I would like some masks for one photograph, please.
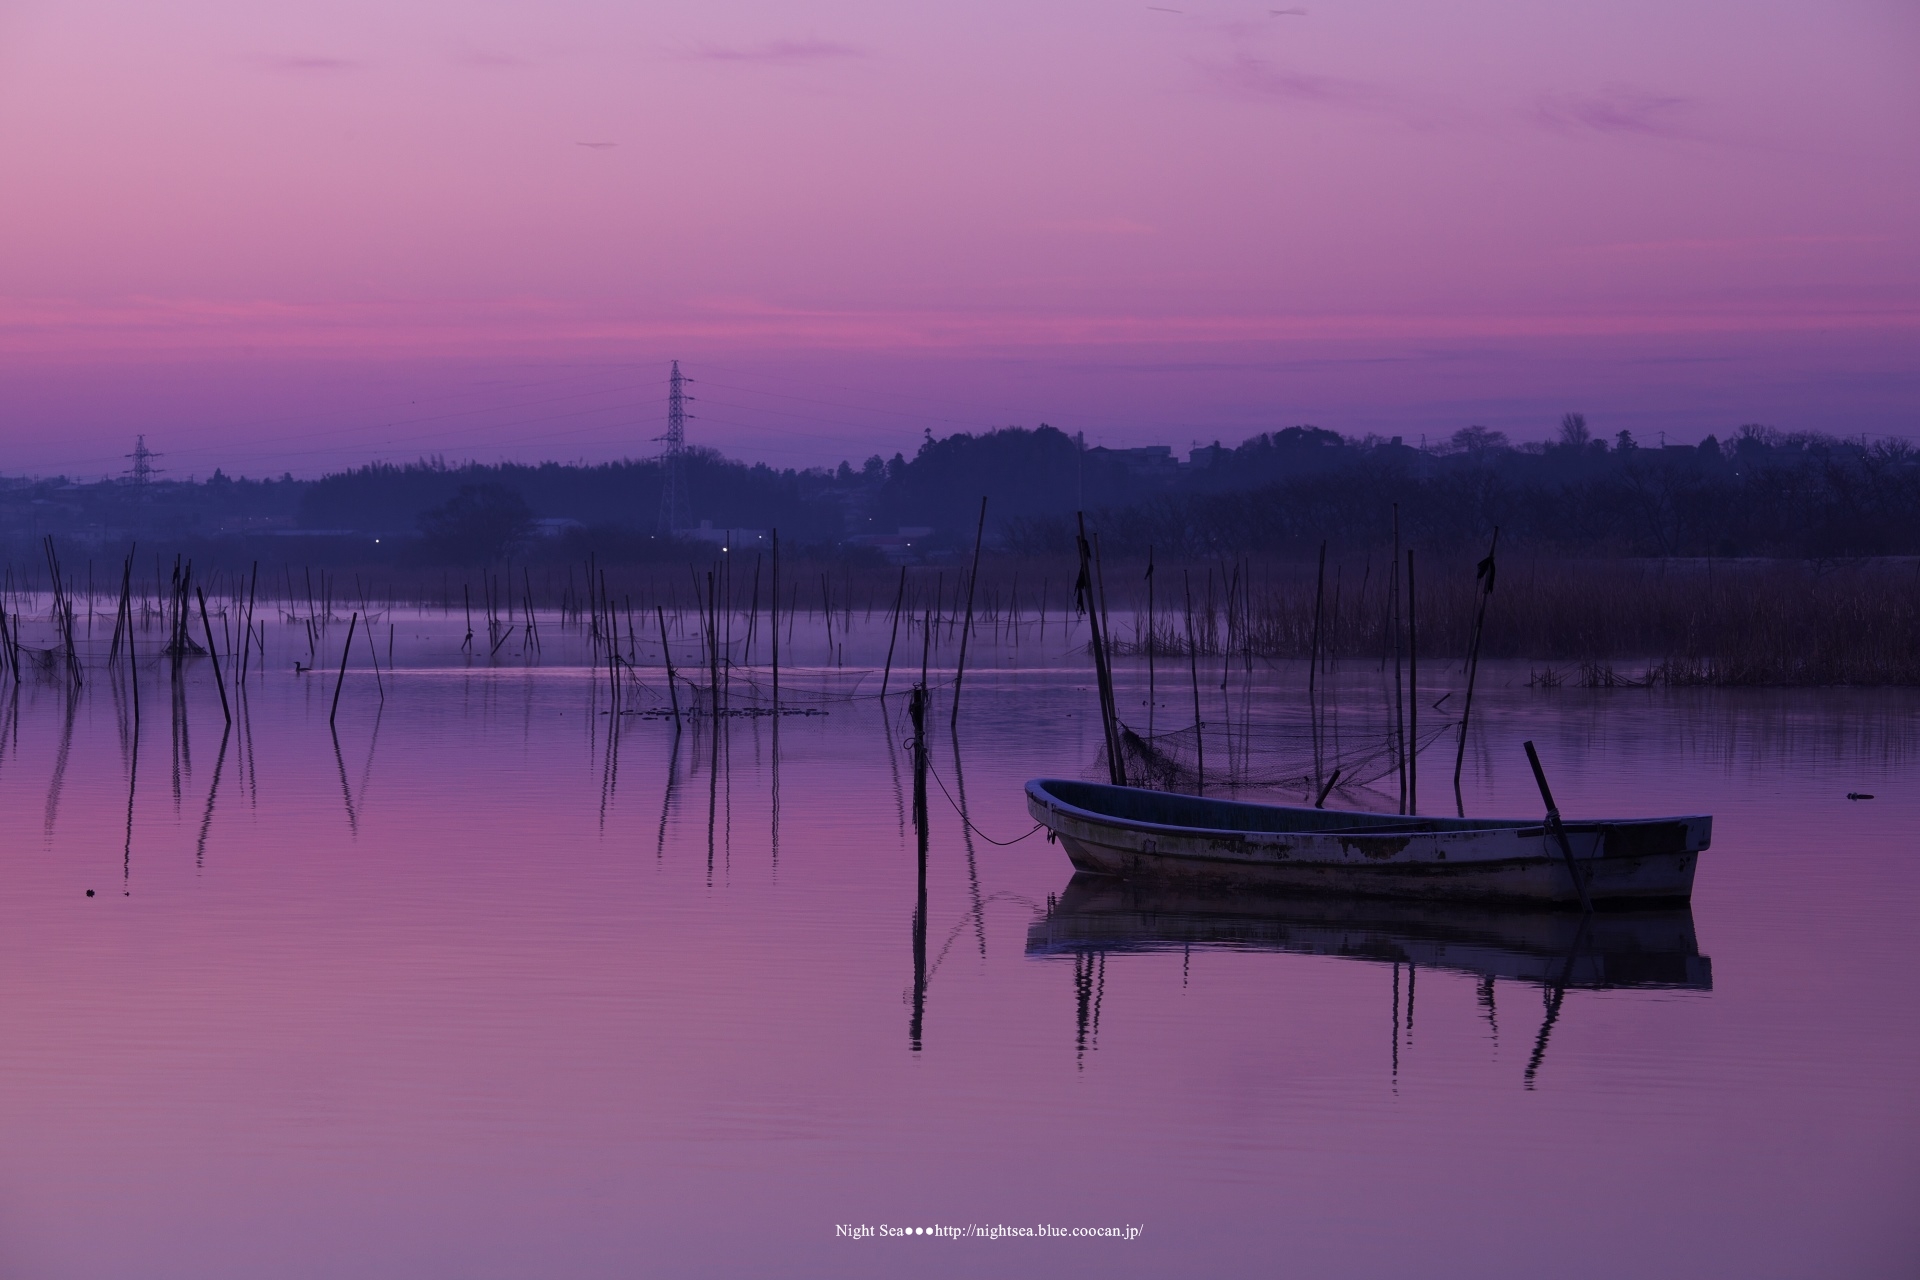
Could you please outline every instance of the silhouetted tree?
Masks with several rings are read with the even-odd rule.
[[[422,550],[431,560],[480,566],[501,559],[513,545],[524,539],[531,531],[532,513],[524,499],[517,492],[496,484],[462,485],[456,494],[445,503],[420,514],[419,526],[422,536]]]

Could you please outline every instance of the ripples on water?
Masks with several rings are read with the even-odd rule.
[[[1537,811],[1520,741],[1535,738],[1570,814],[1714,813],[1692,911],[1600,920],[1304,900],[1283,909],[1074,881],[1058,847],[1005,841],[1030,828],[1019,788],[1031,775],[1096,772],[1094,698],[1081,671],[987,647],[954,734],[937,697],[925,963],[915,991],[916,874],[901,700],[811,696],[865,687],[849,672],[787,673],[806,715],[689,725],[631,715],[611,737],[602,678],[582,668],[464,665],[428,634],[377,695],[366,672],[348,679],[336,738],[326,726],[333,682],[273,666],[228,732],[207,672],[188,674],[180,732],[162,666],[146,668],[137,754],[125,695],[101,674],[74,698],[47,679],[0,691],[0,795],[9,834],[0,938],[0,1271],[26,1276],[1229,1275],[1894,1275],[1916,1261],[1918,1000],[1906,969],[1920,894],[1912,837],[1919,700],[1908,692],[1530,692],[1523,670],[1483,673],[1464,791],[1469,813]],[[835,1240],[835,1223],[1146,1225],[1138,1241]],[[1276,736],[1298,723],[1299,673],[1282,667],[1233,686]],[[1341,691],[1359,733],[1378,677],[1356,671]],[[1441,747],[1424,764],[1423,795],[1449,801]],[[1160,671],[1158,714],[1180,722],[1184,689]]]

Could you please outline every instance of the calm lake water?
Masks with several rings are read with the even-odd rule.
[[[1693,692],[1527,688],[1525,667],[1483,671],[1463,788],[1468,813],[1534,815],[1540,807],[1520,744],[1534,738],[1570,815],[1713,813],[1691,911],[1624,920],[1403,911],[1340,900],[1269,905],[1159,897],[1072,881],[1065,854],[1029,832],[1021,785],[1037,774],[1099,775],[1090,677],[1059,641],[976,653],[956,733],[937,691],[924,962],[915,967],[917,876],[903,705],[851,671],[787,673],[791,714],[689,724],[607,712],[606,672],[567,664],[557,629],[544,663],[464,658],[438,616],[396,620],[396,671],[351,673],[330,735],[331,674],[293,675],[305,632],[280,625],[231,732],[203,659],[178,691],[144,650],[137,750],[128,691],[96,667],[76,697],[51,676],[0,687],[0,805],[8,834],[0,909],[0,1273],[36,1277],[976,1276],[1906,1276],[1920,1264],[1920,987],[1908,969],[1920,910],[1920,698],[1907,691]],[[1278,759],[1298,740],[1304,673],[1281,665],[1232,684],[1243,732]],[[1140,1228],[1135,1236],[881,1237],[880,1227]],[[1343,676],[1348,736],[1364,739],[1381,677],[1369,668]],[[1423,763],[1423,808],[1450,811],[1451,738]],[[1191,723],[1187,671],[1160,668],[1156,718]],[[1122,701],[1144,715],[1144,672],[1129,667]],[[664,706],[656,668],[626,707]],[[1392,809],[1393,794],[1355,792],[1348,802]],[[1427,704],[1460,676],[1430,671]]]

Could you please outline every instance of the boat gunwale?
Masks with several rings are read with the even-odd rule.
[[[1430,835],[1456,837],[1506,832],[1523,838],[1547,833],[1545,820],[1423,817],[1418,824],[1392,823],[1338,827],[1306,827],[1287,829],[1217,827],[1155,822],[1100,812],[1068,802],[1051,789],[1055,784],[1095,788],[1101,791],[1175,797],[1211,805],[1229,805],[1252,810],[1391,819],[1405,816],[1220,799],[1072,779],[1046,777],[1030,779],[1024,786],[1030,800],[1039,799],[1050,811],[1069,814],[1094,824],[1133,830],[1240,839],[1251,837],[1373,836]],[[1602,833],[1620,827],[1710,821],[1710,814],[1618,819],[1563,820],[1562,827],[1570,833]]]

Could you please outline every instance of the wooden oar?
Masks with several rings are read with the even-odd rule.
[[[1592,904],[1585,882],[1578,870],[1567,834],[1533,743],[1529,740],[1523,744],[1547,810],[1545,824],[1558,843],[1579,896],[1583,911],[1592,912]]]

